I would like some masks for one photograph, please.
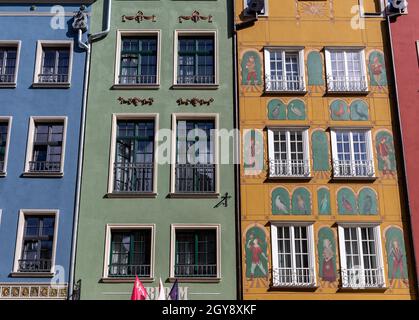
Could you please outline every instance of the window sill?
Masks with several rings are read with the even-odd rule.
[[[333,96],[336,95],[362,95],[360,96],[365,95],[365,96],[369,94],[370,92],[369,90],[363,91],[335,91],[327,90],[327,95]]]
[[[218,89],[219,85],[220,84],[173,84],[172,87],[172,89],[209,89],[214,90]]]
[[[312,176],[310,175],[306,176],[269,176],[269,180],[308,180],[312,179]]]
[[[157,197],[157,193],[151,192],[153,193],[131,192],[111,192],[113,193],[108,193],[106,194],[106,198],[155,198]]]
[[[307,94],[308,92],[307,90],[303,90],[299,91],[291,90],[290,91],[286,90],[277,90],[279,91],[271,90],[266,90],[265,88],[264,93],[266,95],[302,95],[302,96]]]
[[[182,199],[189,198],[206,199],[210,199],[219,198],[220,193],[170,193],[169,196],[171,198],[177,198]]]
[[[0,172],[0,177],[6,177],[7,173],[5,172]]]
[[[71,87],[71,83],[33,83],[32,86],[32,88],[69,88]]]
[[[37,177],[54,178],[60,178],[64,176],[64,173],[62,172],[24,172],[22,175],[22,177]]]
[[[13,272],[8,276],[12,277],[19,278],[52,278],[54,275],[54,273],[48,272]]]
[[[15,83],[6,83],[2,82],[4,83],[0,83],[0,88],[16,88],[17,84]]]
[[[174,278],[176,277],[172,277],[168,279],[170,283],[174,283],[176,280],[180,283],[219,283],[221,282],[221,278],[215,277],[211,278],[201,277],[191,277],[193,278],[182,277]]]
[[[300,291],[313,292],[315,291],[320,287],[315,285],[304,286],[290,285],[288,286],[272,285],[269,287],[269,291]]]
[[[338,290],[338,292],[352,292],[356,293],[365,292],[384,292],[390,288],[385,287],[381,287],[371,288],[372,287],[364,288],[358,288],[344,287],[340,287]]]
[[[341,181],[343,180],[358,181],[356,180],[365,181],[374,181],[378,178],[375,176],[370,176],[372,177],[364,176],[333,176],[333,180]]]
[[[161,84],[114,84],[112,87],[113,90],[131,90],[150,89],[159,89],[160,85]]]
[[[102,277],[100,280],[101,283],[134,283],[136,279],[135,277],[118,277],[112,278],[114,277]],[[155,279],[153,278],[149,278],[139,277],[139,280],[144,283],[149,283],[154,282]]]

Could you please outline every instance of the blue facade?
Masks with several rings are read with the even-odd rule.
[[[65,284],[69,281],[73,224],[75,205],[80,130],[86,53],[77,47],[77,34],[71,29],[72,14],[80,9],[81,2],[73,5],[63,4],[65,12],[65,29],[52,29],[51,24],[52,14],[49,14],[52,6],[57,5],[61,1],[54,1],[53,4],[38,5],[31,10],[31,4],[7,5],[0,5],[0,42],[19,40],[21,45],[16,87],[10,88],[0,87],[0,117],[11,117],[10,142],[8,146],[6,172],[0,179],[0,209],[2,213],[0,223],[0,286],[3,290],[9,283],[30,285],[36,283],[51,283],[52,276],[38,277],[35,272],[29,276],[17,276],[13,273],[20,209],[38,209],[59,210],[58,227],[56,236],[55,265],[62,267],[64,271],[57,282]],[[24,176],[29,130],[30,117],[53,117],[66,117],[67,122],[63,176]],[[73,41],[73,56],[71,85],[67,88],[33,87],[38,40]],[[21,292],[17,295],[22,296],[23,288],[20,287]],[[65,289],[61,293],[64,298]]]

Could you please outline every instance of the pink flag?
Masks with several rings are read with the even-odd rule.
[[[137,275],[136,278],[133,289],[131,297],[131,300],[146,300],[147,294],[147,292],[145,288],[139,279]]]

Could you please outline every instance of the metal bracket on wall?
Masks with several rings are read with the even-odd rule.
[[[151,20],[152,22],[156,22],[156,17],[154,14],[150,16],[146,16],[142,11],[138,11],[136,15],[135,16],[131,16],[123,15],[122,18],[122,22],[126,22],[126,20],[130,20],[128,21],[134,20],[138,22],[139,23],[144,20]]]
[[[231,195],[230,197],[227,191],[222,197],[220,202],[215,205],[214,208],[217,208],[222,205],[225,207],[229,206],[228,205],[228,200],[232,198]]]
[[[195,10],[196,11],[193,11],[192,15],[188,16],[179,16],[179,23],[180,23],[184,22],[181,20],[190,20],[196,23],[201,20],[206,20],[209,22],[207,23],[212,23],[212,15],[205,16],[201,16],[199,12]]]
[[[119,97],[117,100],[122,104],[132,105],[136,106],[141,105],[152,105],[154,101],[154,99],[152,98],[141,98],[137,97],[127,98]]]

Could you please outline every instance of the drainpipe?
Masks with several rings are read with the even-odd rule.
[[[404,175],[405,179],[403,179],[404,182],[405,196],[407,204],[407,209],[409,220],[409,233],[412,237],[409,237],[411,250],[413,252],[414,264],[415,264],[413,276],[414,276],[414,281],[416,284],[415,292],[416,296],[416,299],[418,299],[419,285],[418,280],[417,269],[418,257],[416,253],[413,241],[413,232],[412,226],[413,224],[412,220],[412,216],[408,190],[408,176],[406,171],[407,165],[406,167],[405,152],[405,147],[403,141],[403,131],[400,111],[398,89],[396,69],[395,65],[394,56],[393,40],[392,35],[391,27],[390,18],[395,17],[401,15],[398,13],[394,13],[390,14],[386,13],[386,20],[388,29],[390,53],[391,53],[391,59],[392,69],[394,80],[395,101],[397,110],[398,122],[398,126],[400,133],[400,139],[402,151],[402,168]]]
[[[93,41],[106,37],[110,30],[111,8],[112,0],[107,0],[107,10],[106,29],[95,34],[90,35],[88,40],[85,44],[82,39],[83,30],[79,29],[78,32],[78,44],[79,48],[86,51],[86,57],[84,77],[84,83],[82,103],[81,123],[80,132],[79,146],[78,167],[76,188],[75,211],[73,225],[73,236],[71,254],[71,259],[69,281],[69,286],[68,299],[72,299],[73,297],[75,281],[74,279],[75,271],[75,262],[77,242],[78,225],[80,208],[81,187],[83,167],[84,149],[85,138],[86,116],[87,103],[88,97],[89,79],[91,59],[91,47]]]

